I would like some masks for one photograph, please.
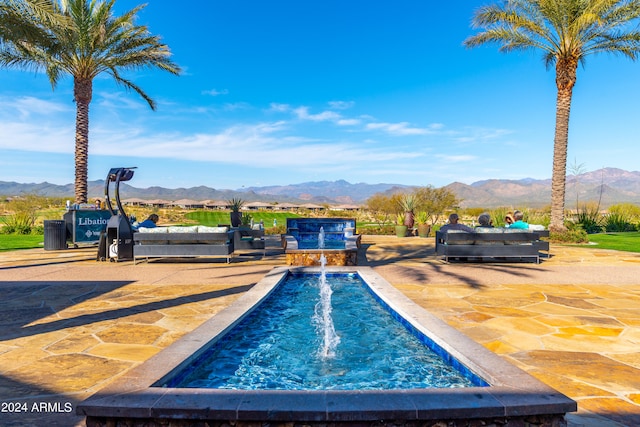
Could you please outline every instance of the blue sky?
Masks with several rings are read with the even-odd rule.
[[[554,71],[546,69],[539,52],[500,54],[496,45],[467,50],[461,43],[475,31],[469,26],[473,13],[484,1],[429,2],[422,0],[376,1],[350,0],[199,1],[180,4],[154,0],[141,12],[138,22],[164,38],[184,72],[180,77],[147,69],[128,75],[159,104],[154,113],[136,93],[128,93],[105,75],[94,80],[94,98],[90,108],[89,180],[103,179],[112,166],[138,166],[131,184],[137,187],[160,186],[175,188],[202,185],[222,189],[344,179],[353,182],[443,186],[455,181],[470,183],[485,179],[551,178],[556,89]],[[0,70],[0,181],[73,183],[75,111],[71,78],[64,79],[53,91],[45,75],[32,72]],[[640,114],[640,64],[616,56],[589,56],[585,68],[580,68],[572,106],[568,154],[569,164],[583,164],[587,172],[607,166],[636,171],[640,151],[638,121]],[[136,0],[117,0],[115,9],[122,12],[142,3]]]

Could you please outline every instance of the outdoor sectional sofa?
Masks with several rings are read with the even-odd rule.
[[[447,232],[436,231],[436,253],[444,256],[446,263],[451,258],[463,258],[496,259],[502,261],[512,259],[534,259],[538,264],[540,260],[540,251],[549,251],[549,242],[539,238],[548,236],[548,231],[514,230],[499,228],[478,228],[472,233],[453,229]]]
[[[169,226],[171,227],[141,228],[133,234],[134,245],[133,250],[134,263],[139,258],[190,257],[206,256],[211,257],[218,256],[225,257],[228,264],[234,252],[234,231],[224,227],[186,226],[188,227]]]
[[[263,257],[266,253],[266,243],[264,237],[264,228],[255,229],[240,227],[234,230],[234,249],[236,252],[241,250],[244,251],[263,251]]]

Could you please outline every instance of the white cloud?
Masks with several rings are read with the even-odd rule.
[[[290,111],[291,107],[288,104],[272,103],[271,102],[270,107],[267,111],[268,112],[286,112]]]
[[[434,156],[446,162],[453,163],[459,163],[472,161],[477,159],[477,157],[472,155],[453,155],[437,154]]]
[[[395,136],[418,135],[424,135],[431,134],[435,133],[437,129],[413,127],[410,126],[408,122],[401,122],[399,123],[371,123],[367,124],[365,128],[368,130],[379,130]]]
[[[251,105],[245,102],[238,102],[236,103],[225,103],[223,109],[226,111],[231,111],[242,110],[251,108]]]
[[[352,101],[331,101],[328,103],[331,109],[342,110],[348,109],[353,107],[356,104]]]
[[[361,120],[357,119],[340,119],[335,122],[339,125],[344,126],[352,126],[357,125],[361,123]]]
[[[212,90],[207,90],[202,92],[203,95],[218,96],[222,95],[226,95],[229,93],[228,89],[216,90],[218,89],[210,89]]]
[[[302,120],[319,121],[335,121],[340,119],[341,117],[340,115],[334,112],[330,111],[324,111],[320,113],[316,114],[309,114],[309,107],[300,107],[293,110],[295,114],[298,118]]]
[[[504,136],[509,135],[513,133],[513,131],[506,129],[473,128],[467,128],[465,134],[460,136],[454,137],[454,141],[461,143],[469,143],[482,141],[484,142],[493,141],[498,139]]]
[[[13,115],[15,119],[25,120],[40,115],[49,115],[55,113],[75,111],[74,103],[64,104],[26,96],[28,97],[10,98],[0,98],[0,115],[9,117]]]

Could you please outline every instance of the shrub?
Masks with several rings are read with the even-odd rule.
[[[31,212],[16,212],[16,213],[3,218],[2,220],[5,224],[2,229],[3,234],[31,234],[36,219],[36,215]]]
[[[396,234],[395,230],[395,226],[374,225],[376,226],[371,226],[361,227],[357,230],[359,234],[374,235],[394,235]]]
[[[597,207],[587,204],[583,204],[580,208],[576,215],[575,221],[587,234],[591,234],[598,233],[603,231],[602,218]]]
[[[604,219],[604,227],[607,232],[620,232],[635,231],[635,226],[631,222],[630,217],[623,213],[618,213],[614,212],[607,215]]]
[[[588,234],[582,228],[578,227],[569,228],[563,232],[550,232],[549,240],[552,242],[563,243],[589,243]]]

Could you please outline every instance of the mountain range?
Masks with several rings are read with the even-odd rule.
[[[204,186],[171,189],[157,186],[145,188],[137,188],[125,183],[120,184],[120,195],[123,200],[130,198],[176,200],[180,199],[205,200],[227,200],[233,197],[239,197],[247,201],[280,202],[330,204],[361,204],[376,193],[392,194],[396,192],[409,190],[410,186],[395,184],[370,184],[362,183],[352,184],[343,180],[310,182],[280,186],[250,187],[239,190],[217,189]],[[541,207],[550,204],[551,186],[551,179],[538,180],[530,178],[518,180],[492,179],[466,184],[455,182],[444,186],[462,200],[461,207],[480,207],[491,208],[501,206],[524,207]],[[567,207],[573,207],[577,201],[582,202],[599,200],[602,207],[624,202],[633,203],[640,203],[640,172],[623,170],[614,168],[604,168],[595,171],[567,177],[566,198]],[[0,194],[6,197],[24,194],[35,194],[52,197],[66,197],[73,199],[73,184],[59,185],[48,183],[30,184],[0,181]],[[104,180],[89,181],[89,199],[104,198]]]

